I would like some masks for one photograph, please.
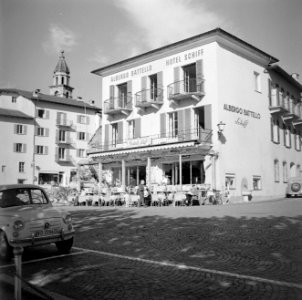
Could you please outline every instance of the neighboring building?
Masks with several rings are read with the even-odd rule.
[[[197,184],[206,184],[218,190],[228,189],[234,199],[252,190],[252,197],[266,198],[277,196],[284,196],[286,183],[289,176],[301,175],[302,155],[301,156],[302,123],[301,84],[277,65],[277,59],[240,39],[218,28],[200,35],[154,50],[93,71],[94,74],[101,76],[102,104],[102,144],[89,149],[89,157],[99,164],[99,174],[104,170],[111,170],[114,184],[125,186],[138,184],[140,179],[145,179],[148,185],[167,183],[179,186]],[[221,130],[225,123],[225,129],[218,133],[218,123]]]
[[[77,163],[86,157],[87,145],[93,133],[99,128],[101,119],[100,108],[72,98],[72,89],[69,85],[70,73],[62,52],[54,72],[54,83],[50,88],[50,93],[57,96],[43,94],[38,91],[32,92],[15,89],[0,89],[0,128],[1,132],[0,141],[0,183],[56,183],[67,187],[77,174]]]

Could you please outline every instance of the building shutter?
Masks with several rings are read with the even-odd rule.
[[[89,125],[90,124],[90,120],[89,116],[86,116],[86,125]]]
[[[212,129],[212,112],[211,105],[205,105],[204,108],[204,119],[205,129]]]
[[[184,121],[185,135],[185,139],[187,140],[191,138],[191,110],[192,109],[188,108],[184,110]]]
[[[157,73],[157,90],[158,88],[157,93],[158,96],[157,101],[159,102],[163,102],[163,71]]]
[[[104,149],[107,150],[109,149],[109,126],[111,125],[107,124],[105,125],[105,129],[104,144]]]
[[[204,92],[204,85],[203,80],[204,82],[203,67],[203,60],[197,60],[196,63],[196,77],[197,91],[200,92]]]
[[[36,144],[34,148],[34,153],[37,154],[38,152],[38,146]]]
[[[135,119],[134,122],[134,138],[140,138],[141,136],[141,119],[139,118],[137,119]]]
[[[45,113],[46,113],[46,117],[44,118],[49,119],[49,110],[46,110]]]
[[[27,145],[25,144],[23,144],[22,149],[23,147],[23,151],[21,152],[26,153],[27,151]]]
[[[160,137],[162,138],[166,137],[166,115],[165,113],[161,113],[160,116]]]
[[[18,124],[14,124],[14,133],[17,134],[17,130]]]
[[[144,102],[148,101],[147,100],[147,90],[146,92],[147,88],[147,76],[143,76],[141,79],[141,99],[140,97],[139,101]]]
[[[174,67],[174,89],[172,93],[174,94],[178,94],[180,91],[180,67]]]
[[[45,155],[48,155],[48,146],[44,146],[45,151],[44,152]]]
[[[115,86],[114,85],[110,85],[109,89],[111,89],[109,91],[110,99],[113,99],[114,97]]]
[[[81,119],[81,115],[77,115],[77,123],[80,123]]]
[[[130,109],[132,106],[132,82],[131,80],[127,82],[127,93],[126,98],[127,96],[126,100],[127,102],[125,108],[126,108]]]
[[[269,106],[272,106],[272,95],[271,91],[272,87],[272,83],[270,79],[268,79],[268,90],[269,102]]]
[[[27,125],[24,125],[24,135],[28,134],[27,133]]]
[[[118,134],[117,143],[121,144],[122,142],[123,144],[123,121],[119,122],[118,122],[117,128],[118,126]]]
[[[45,136],[48,137],[49,137],[49,128],[45,128],[44,131],[45,129]]]
[[[185,127],[185,117],[184,110],[181,110],[177,112],[178,118],[178,136],[181,141],[184,137]]]

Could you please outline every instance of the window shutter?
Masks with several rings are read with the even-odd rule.
[[[26,153],[27,149],[27,145],[25,144],[23,144],[23,153]]]
[[[180,91],[180,81],[179,83],[180,77],[180,67],[174,67],[174,89],[173,94],[178,94]]]
[[[36,144],[34,148],[34,153],[37,154],[38,150],[37,152],[38,146]]]
[[[118,137],[117,142],[119,143],[123,143],[123,122],[121,121],[122,122],[118,122]]]
[[[143,76],[141,79],[141,99],[139,99],[143,102],[144,102],[148,99],[146,99],[147,93],[147,76]]]
[[[132,107],[132,82],[131,80],[127,82],[127,104],[126,106],[128,109]]]
[[[44,154],[47,155],[48,155],[48,146],[44,146],[45,151]]]
[[[67,124],[67,114],[66,113],[62,113],[63,115],[63,120],[64,124]]]
[[[86,132],[85,135],[85,141],[87,141],[88,142],[90,137],[89,133]]]
[[[27,125],[24,125],[24,135],[28,134],[27,133]]]
[[[49,128],[45,128],[44,131],[45,129],[45,136],[48,137],[49,137]]]
[[[80,123],[81,115],[77,115],[77,123]]]
[[[204,82],[203,67],[203,60],[197,60],[196,63],[196,77],[197,91],[202,92],[204,92],[204,85],[203,80]]]
[[[160,116],[160,137],[162,138],[166,137],[166,115],[165,113],[161,113]]]
[[[89,116],[86,116],[86,125],[89,125],[90,124],[90,120]]]
[[[177,112],[178,118],[178,135],[180,138],[181,140],[184,136],[185,126],[184,122],[185,124],[185,117],[184,110],[181,110]]]
[[[140,138],[141,136],[141,119],[139,118],[137,119],[135,119],[134,122],[135,126],[134,131],[134,138]]]
[[[59,129],[57,129],[56,132],[56,139],[55,137],[56,142],[59,142]]]
[[[15,142],[13,145],[13,151],[16,152],[17,152],[17,144]]]
[[[156,99],[160,102],[163,102],[163,71],[157,73],[157,86],[158,92],[157,90],[158,99]]]
[[[44,113],[46,113],[46,117],[44,118],[49,119],[49,110],[45,110],[47,111]]]
[[[17,128],[18,124],[14,124],[14,133],[17,134]]]
[[[110,99],[113,99],[114,97],[115,87],[116,86],[112,85],[111,84],[109,92],[110,96]]]
[[[184,121],[185,135],[185,139],[190,139],[191,133],[191,110],[192,109],[188,108],[184,110]]]
[[[104,149],[107,150],[109,149],[109,126],[111,125],[107,124],[105,125],[105,129],[104,144]]]
[[[271,95],[272,84],[270,79],[268,79],[268,88],[269,102],[269,106],[272,106],[272,93]]]

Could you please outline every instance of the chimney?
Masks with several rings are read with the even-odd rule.
[[[39,93],[40,93],[40,89],[36,89],[33,93],[33,97],[38,97]]]
[[[291,77],[295,79],[297,81],[299,81],[299,74],[298,73],[295,73],[291,74]]]

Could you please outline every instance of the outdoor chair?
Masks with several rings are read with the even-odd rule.
[[[174,207],[177,206],[183,206],[185,205],[186,197],[185,193],[181,192],[176,192],[174,196],[174,203],[173,201]]]

